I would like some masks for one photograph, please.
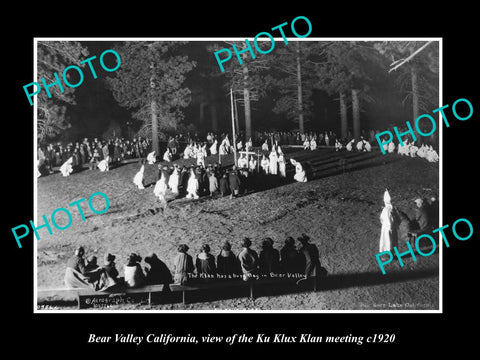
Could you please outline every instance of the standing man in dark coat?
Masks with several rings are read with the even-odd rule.
[[[239,176],[238,175],[237,171],[236,166],[233,166],[228,178],[229,178],[229,186],[231,193],[231,194],[230,198],[237,197],[239,193],[241,185],[241,181]]]
[[[303,257],[304,263],[303,272],[305,277],[315,277],[320,275],[320,268],[321,266],[319,258],[319,252],[317,246],[308,242],[310,238],[306,235],[302,233],[302,236],[297,239],[300,244],[299,248],[299,252]]]

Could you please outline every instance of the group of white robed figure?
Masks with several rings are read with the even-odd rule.
[[[432,146],[423,144],[420,147],[416,146],[414,142],[410,143],[408,139],[406,139],[402,147],[399,143],[397,150],[397,154],[406,156],[415,157],[419,157],[425,159],[430,162],[439,162],[439,157],[438,153],[434,150]],[[383,148],[391,154],[395,149],[395,145],[391,141],[386,148],[387,144],[384,144]]]
[[[59,170],[64,177],[68,176],[73,172],[73,168],[72,164],[73,160],[73,157],[70,157],[68,160],[63,163]],[[108,171],[109,171],[110,156],[107,156],[97,164],[97,166],[101,172]],[[37,178],[41,175],[37,167]]]
[[[176,165],[175,165],[172,172],[167,179],[166,171],[160,171],[160,177],[157,181],[153,189],[154,195],[162,201],[165,201],[165,195],[168,189],[175,195],[178,195],[179,191],[180,168]],[[198,199],[198,194],[197,194],[199,187],[198,181],[193,166],[190,170],[187,186],[187,198],[193,198]],[[141,169],[134,175],[133,182],[137,187],[139,189],[145,189],[144,180],[145,165],[142,163]]]
[[[353,151],[354,147],[359,151],[367,152],[371,152],[371,144],[366,140],[361,137],[361,138],[355,145],[355,139],[350,140],[344,148],[348,151]],[[335,141],[335,150],[338,151],[343,149],[344,145],[337,139]]]

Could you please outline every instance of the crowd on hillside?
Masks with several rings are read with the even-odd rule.
[[[225,279],[241,279],[245,281],[250,281],[265,277],[294,277],[298,280],[322,275],[326,275],[326,270],[321,266],[319,252],[317,246],[311,243],[307,235],[303,234],[297,240],[297,245],[292,237],[288,237],[280,250],[275,249],[273,240],[269,238],[262,239],[260,253],[251,248],[252,243],[249,238],[244,238],[241,243],[242,250],[238,254],[234,254],[228,241],[223,243],[217,257],[212,254],[209,244],[203,244],[195,258],[188,254],[189,248],[186,244],[178,244],[177,253],[173,256],[171,269],[153,253],[144,258],[146,266],[142,268],[142,257],[136,253],[131,253],[126,260],[123,269],[123,276],[121,276],[115,262],[116,256],[109,253],[105,254],[103,266],[98,264],[98,259],[94,254],[85,259],[85,251],[83,247],[78,247],[72,257],[66,262],[65,283],[70,288],[91,288],[100,291],[118,286],[135,287],[156,284],[186,284],[198,282],[208,282]]]

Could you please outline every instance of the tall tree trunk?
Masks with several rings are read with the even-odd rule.
[[[205,106],[207,105],[203,100],[200,104],[199,109],[199,124],[202,128],[204,126],[205,116]]]
[[[298,104],[298,111],[299,115],[298,117],[299,125],[299,129],[300,133],[304,134],[304,119],[303,108],[302,87],[301,69],[300,54],[300,43],[301,42],[297,41],[297,48],[296,50],[297,54],[296,58],[297,66],[297,82]]]
[[[154,63],[152,61],[151,66],[151,76],[150,80],[151,94],[151,105],[150,103],[151,111],[151,118],[152,134],[151,132],[152,138],[152,151],[155,151],[156,155],[159,155],[159,147],[158,128],[157,107],[157,103],[155,97],[155,67]]]
[[[357,89],[352,89],[351,94],[352,92],[352,100],[353,122],[353,136],[355,139],[359,139],[361,135],[360,124],[360,109],[359,94],[359,90]]]
[[[340,92],[340,106],[341,126],[341,136],[343,139],[347,139],[348,135],[348,127],[347,108],[346,95],[344,92]]]
[[[250,92],[248,86],[248,68],[247,64],[244,63],[243,67],[244,83],[243,95],[244,95],[245,118],[245,132],[246,142],[252,136],[251,121],[251,115],[250,96]]]
[[[410,69],[411,69],[411,84],[412,96],[413,116],[413,120],[415,121],[419,115],[419,95],[418,82],[418,78],[417,69],[415,65],[412,65]]]
[[[237,136],[239,136],[240,130],[239,120],[237,104],[237,100],[235,98],[234,103],[234,108],[235,122],[236,132]]]

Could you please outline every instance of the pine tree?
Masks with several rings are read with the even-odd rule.
[[[191,71],[197,63],[188,60],[188,56],[179,55],[185,42],[167,42],[126,42],[116,48],[122,60],[122,65],[116,72],[116,76],[106,80],[117,102],[124,107],[133,110],[133,117],[143,123],[138,133],[139,136],[151,136],[153,150],[159,153],[159,134],[163,131],[175,130],[184,117],[183,109],[188,106],[191,100],[189,89],[183,86],[187,73]]]
[[[37,138],[41,141],[54,137],[70,126],[68,116],[67,105],[75,105],[75,88],[73,88],[62,85],[64,89],[63,93],[59,90],[58,86],[53,86],[49,89],[51,93],[52,97],[48,98],[46,91],[41,90],[37,96]],[[89,54],[88,49],[75,41],[39,41],[37,44],[37,79],[43,78],[48,85],[56,81],[54,75],[55,71],[61,80],[63,72],[67,66],[74,65],[84,68],[86,64],[80,64]],[[66,76],[70,77],[73,72],[68,72]],[[76,82],[69,79],[72,83]]]
[[[305,42],[295,41],[280,47],[270,56],[273,71],[268,83],[281,95],[276,100],[273,111],[277,113],[285,113],[289,119],[295,120],[298,124],[300,133],[304,133],[305,129],[305,117],[311,116],[312,98],[313,88],[315,83],[315,79],[312,75],[314,70],[313,64],[309,59],[312,51],[317,49],[309,42]]]
[[[270,68],[268,55],[262,56],[256,56],[254,60],[249,51],[241,52],[247,49],[247,45],[245,41],[223,42],[231,47],[235,45],[242,61],[241,65],[232,49],[233,54],[231,60],[224,64],[225,71],[222,75],[226,76],[226,83],[225,87],[229,94],[230,88],[232,88],[238,102],[244,106],[245,129],[245,141],[252,137],[252,102],[260,100],[266,93],[266,84],[264,76],[266,70]],[[270,42],[258,41],[258,44],[261,48],[270,46]],[[220,49],[219,45],[215,45],[211,48],[215,51]]]
[[[358,138],[361,133],[360,114],[362,101],[374,101],[370,95],[369,97],[370,82],[375,75],[375,71],[381,63],[381,59],[373,48],[373,44],[369,43],[350,41],[339,41],[335,42],[324,42],[317,45],[321,49],[322,61],[317,63],[316,72],[318,79],[317,87],[326,91],[331,95],[338,94],[340,101],[341,127],[341,134],[342,138],[347,138],[347,102],[350,98],[352,102],[353,122],[353,137]]]

